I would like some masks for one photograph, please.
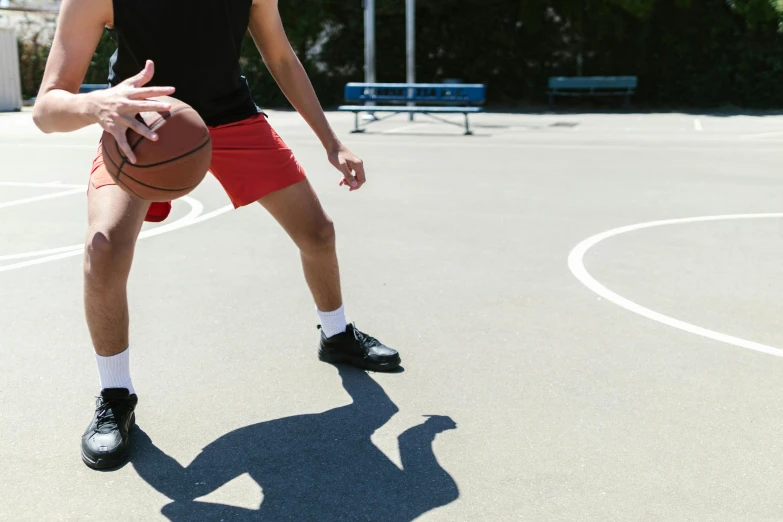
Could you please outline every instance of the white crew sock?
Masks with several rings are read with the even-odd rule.
[[[130,374],[129,363],[129,347],[122,352],[116,355],[106,357],[95,354],[100,381],[101,389],[116,388],[128,388],[130,395],[135,393]]]
[[[337,310],[329,312],[324,312],[316,308],[319,317],[321,322],[322,331],[326,337],[331,337],[346,331],[347,323],[343,304]]]

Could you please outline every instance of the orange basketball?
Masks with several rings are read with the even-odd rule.
[[[171,97],[162,97],[157,99],[171,104],[171,110],[163,113],[141,113],[138,118],[157,133],[159,139],[154,142],[141,136],[131,129],[127,131],[128,141],[136,156],[136,164],[130,163],[110,133],[104,132],[102,138],[102,149],[105,166],[115,182],[127,192],[145,200],[155,202],[170,201],[186,195],[196,188],[206,175],[211,161],[212,147],[209,131],[203,120],[193,108],[181,101]]]

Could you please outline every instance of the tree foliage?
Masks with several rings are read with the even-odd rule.
[[[712,107],[730,105],[749,107],[783,107],[783,46],[781,0],[419,0],[417,7],[417,80],[435,83],[447,78],[488,84],[489,103],[499,107],[544,103],[547,78],[558,75],[638,75],[640,80],[636,103],[656,107]],[[292,45],[308,71],[325,106],[341,103],[344,83],[363,80],[363,10],[361,0],[311,0],[307,2],[280,1],[280,10]],[[405,2],[401,0],[376,0],[377,71],[379,81],[405,81]],[[287,104],[248,36],[243,47],[243,67],[260,105],[274,108]],[[113,43],[104,37],[90,71],[90,82],[104,77]],[[25,93],[30,94],[40,76],[41,48],[27,54]]]

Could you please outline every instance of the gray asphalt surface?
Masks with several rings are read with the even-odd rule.
[[[568,253],[584,239],[617,227],[659,220],[715,215],[783,212],[783,117],[661,115],[482,115],[473,119],[477,136],[464,137],[456,127],[401,117],[372,126],[366,135],[349,135],[351,115],[328,115],[349,146],[367,161],[369,183],[358,193],[343,192],[317,141],[295,113],[271,112],[271,122],[300,158],[336,225],[347,312],[359,327],[402,351],[404,373],[374,375],[317,362],[316,318],[293,245],[261,207],[218,213],[229,201],[211,177],[193,193],[191,203],[177,202],[167,231],[140,241],[130,283],[133,377],[140,399],[133,462],[112,472],[93,472],[80,463],[79,439],[91,416],[98,382],[82,312],[80,252],[86,223],[85,185],[99,135],[95,127],[69,135],[41,136],[26,113],[0,116],[0,520],[425,520],[430,521],[783,520],[782,358],[695,335],[639,315],[589,291],[568,269]],[[601,284],[640,306],[696,326],[774,348],[783,348],[783,217],[676,224],[633,231],[604,240],[586,252],[584,267]],[[71,190],[71,195],[30,200]]]

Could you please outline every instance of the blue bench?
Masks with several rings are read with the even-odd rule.
[[[624,96],[626,105],[630,104],[630,96],[634,93],[638,83],[637,76],[616,76],[614,77],[553,77],[549,79],[549,104],[553,106],[556,96]]]
[[[443,122],[451,124],[456,123],[434,116],[440,114],[464,114],[464,127],[466,136],[472,134],[467,115],[484,111],[480,106],[485,100],[485,86],[480,84],[416,84],[394,83],[348,83],[345,87],[345,101],[351,103],[366,102],[379,103],[389,103],[389,105],[349,105],[339,106],[338,111],[355,113],[355,126],[352,132],[364,132],[359,123],[359,113],[366,112],[371,114],[378,113],[391,113],[390,116],[403,113],[421,113]],[[412,103],[426,103],[426,106],[402,105]],[[378,118],[373,121],[379,121],[387,118]]]
[[[82,84],[79,89],[78,94],[87,93],[98,90],[108,89],[111,86],[107,84]],[[28,100],[34,104],[37,98],[37,97],[32,97]]]
[[[107,84],[82,84],[79,89],[79,93],[87,93],[92,92],[98,90],[102,90],[107,89],[111,86]]]

